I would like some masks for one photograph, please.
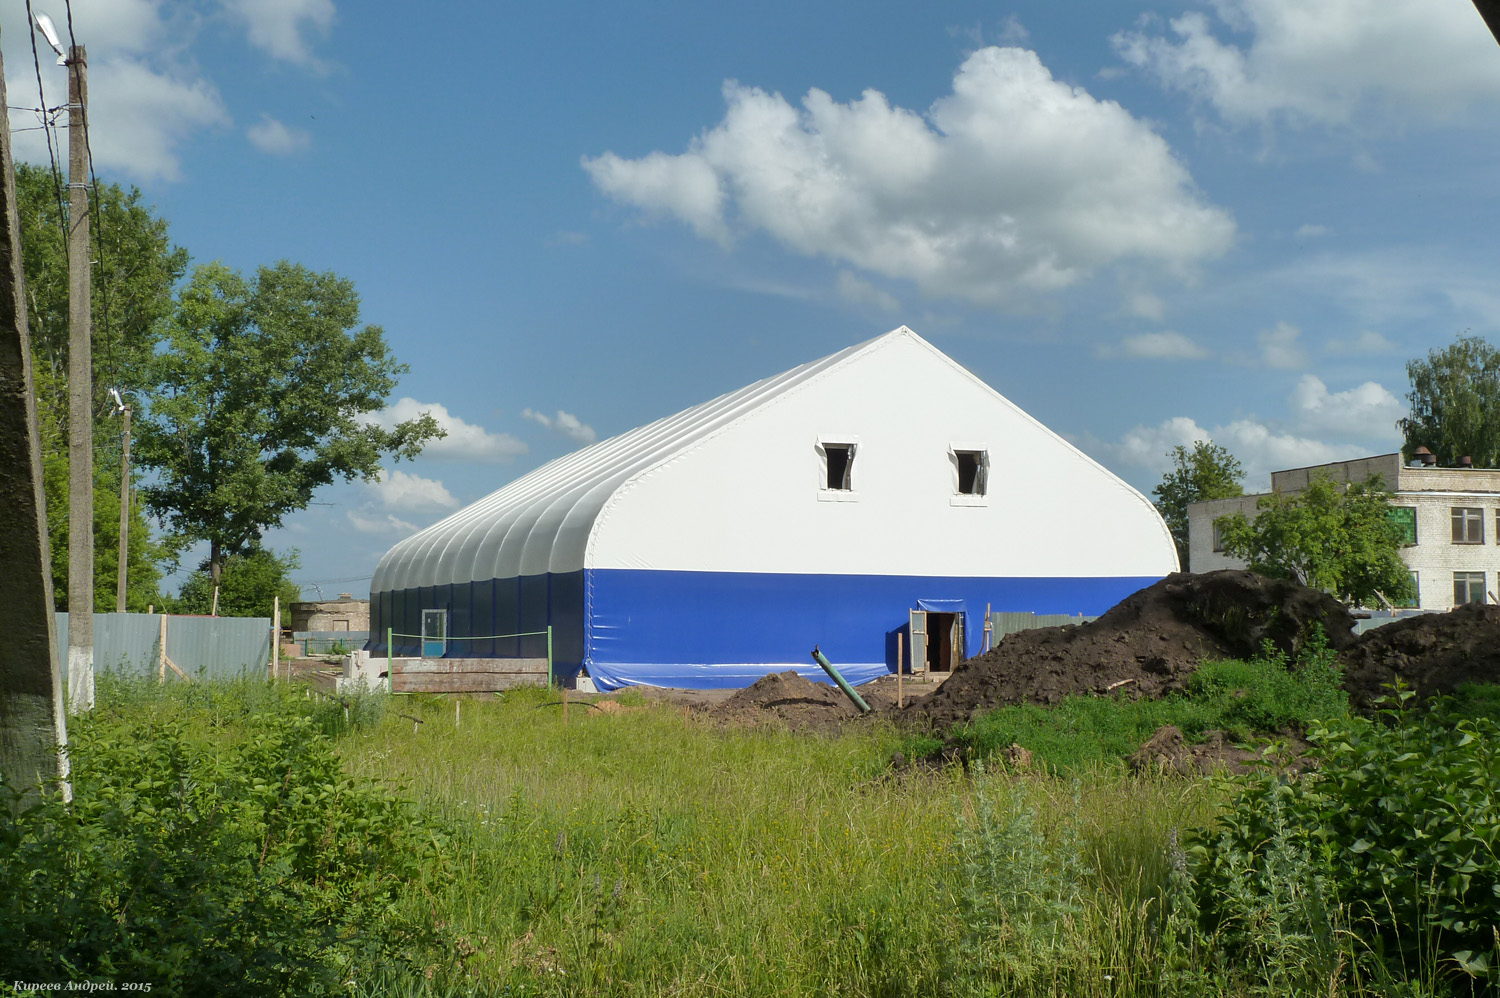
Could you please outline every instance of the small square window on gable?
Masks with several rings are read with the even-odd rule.
[[[852,471],[854,444],[825,444],[826,477],[825,488],[832,490],[852,491]]]
[[[958,474],[958,495],[982,496],[986,494],[987,452],[975,450],[960,450],[955,452]]]
[[[820,462],[819,494],[824,498],[837,499],[852,499],[857,495],[853,470],[858,450],[858,441],[850,437],[819,438],[817,446]]]
[[[953,475],[949,482],[954,490],[949,502],[953,505],[987,506],[989,461],[987,447],[981,444],[954,444],[950,445],[948,453]]]

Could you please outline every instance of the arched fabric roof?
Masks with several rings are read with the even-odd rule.
[[[567,573],[582,570],[590,531],[601,510],[620,487],[635,476],[659,466],[707,436],[888,337],[915,334],[904,327],[556,459],[439,522],[397,543],[381,560],[372,579],[371,593],[548,573]]]

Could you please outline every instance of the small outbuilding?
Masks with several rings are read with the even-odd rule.
[[[479,659],[544,656],[550,628],[554,669],[563,678],[585,670],[598,686],[741,687],[786,668],[821,676],[809,653],[816,644],[854,682],[870,681],[906,663],[940,670],[978,649],[984,610],[1093,615],[1178,568],[1173,541],[1147,499],[913,332],[902,328],[550,462],[489,496],[398,543],[383,557],[372,580],[371,653],[385,656],[388,628],[396,655]]]

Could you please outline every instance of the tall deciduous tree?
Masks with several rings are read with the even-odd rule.
[[[1156,507],[1166,523],[1176,545],[1180,564],[1184,570],[1189,570],[1188,524],[1187,505],[1195,502],[1243,495],[1242,483],[1244,472],[1240,462],[1225,448],[1210,441],[1197,441],[1190,450],[1178,444],[1167,455],[1172,461],[1172,467],[1153,491]]]
[[[222,568],[216,611],[222,616],[272,617],[275,597],[279,597],[283,611],[301,598],[300,587],[290,580],[290,574],[300,566],[299,553],[295,550],[282,557],[267,549],[255,547],[245,552],[227,557]],[[197,572],[187,578],[172,606],[173,612],[181,614],[209,614],[215,607],[214,583],[208,565],[204,563]]]
[[[139,461],[156,472],[156,479],[142,490],[148,506],[183,539],[208,541],[210,578],[218,583],[226,557],[256,549],[263,532],[309,504],[316,490],[337,478],[375,480],[383,457],[414,458],[426,441],[443,434],[429,414],[385,430],[361,419],[382,407],[406,367],[391,357],[379,326],[361,325],[358,296],[351,281],[282,261],[248,279],[220,263],[196,267],[164,332],[165,348],[152,359],[158,392],[140,422]]]
[[[117,387],[138,412],[153,393],[151,364],[163,320],[172,313],[174,286],[187,270],[188,253],[170,241],[167,224],[142,202],[140,191],[103,183],[95,192],[96,217],[92,275],[95,450],[95,610],[114,610],[119,521],[120,425],[107,391]],[[16,180],[41,441],[56,607],[66,609],[68,586],[67,418],[68,292],[65,195],[48,169],[17,163]],[[155,541],[141,503],[132,501],[126,608],[141,611],[161,601],[157,589],[164,565],[172,563],[172,551]]]
[[[1399,555],[1405,532],[1390,516],[1389,495],[1378,477],[1344,487],[1319,474],[1305,489],[1295,493],[1271,493],[1259,500],[1254,521],[1239,513],[1217,519],[1225,554],[1245,561],[1251,570],[1275,578],[1287,578],[1324,591],[1353,606],[1406,605],[1414,596],[1410,572]]]
[[[1456,465],[1459,458],[1467,456],[1479,467],[1500,467],[1500,351],[1481,337],[1461,336],[1446,348],[1430,351],[1426,359],[1408,361],[1407,372],[1411,383],[1409,415],[1396,423],[1405,436],[1403,452],[1408,460],[1418,446],[1427,446],[1443,465]]]

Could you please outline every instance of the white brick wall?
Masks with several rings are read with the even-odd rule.
[[[1416,508],[1417,544],[1403,549],[1402,558],[1418,576],[1419,604],[1423,609],[1448,610],[1454,606],[1454,572],[1482,572],[1491,602],[1500,591],[1500,492],[1500,471],[1487,469],[1398,469],[1394,476],[1387,475],[1387,486],[1398,483],[1402,489],[1392,496],[1392,505]],[[1245,567],[1243,562],[1212,551],[1213,519],[1239,511],[1254,516],[1258,495],[1189,504],[1189,562],[1193,572]],[[1456,507],[1483,510],[1483,544],[1456,544],[1452,542],[1451,511]],[[1273,474],[1275,484],[1301,486],[1307,482],[1306,468]],[[1389,464],[1389,457],[1349,462],[1355,472],[1363,472],[1377,463]],[[1341,480],[1349,480],[1348,476],[1334,475]]]

